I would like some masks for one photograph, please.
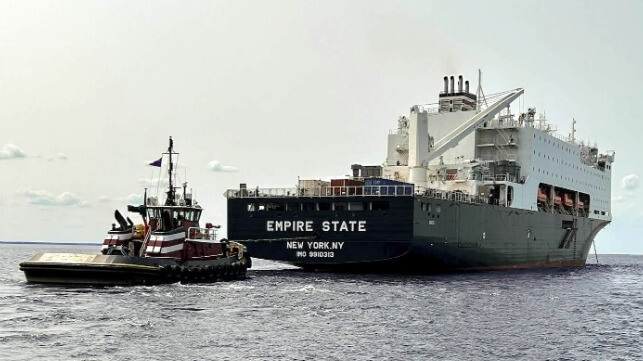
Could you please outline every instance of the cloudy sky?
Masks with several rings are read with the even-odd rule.
[[[351,163],[378,164],[385,160],[387,131],[411,105],[436,102],[444,74],[463,74],[475,84],[478,67],[483,69],[485,91],[491,93],[524,86],[524,104],[544,112],[567,135],[573,117],[579,122],[577,137],[599,143],[600,150],[616,150],[612,189],[614,222],[597,237],[599,253],[643,253],[641,193],[643,109],[639,104],[643,47],[643,3],[636,1],[484,1],[433,2],[422,1],[0,1],[0,239],[99,242],[112,221],[112,209],[140,200],[143,187],[155,183],[156,169],[145,165],[166,148],[167,136],[173,135],[182,170],[206,211],[203,220],[226,224],[224,191],[246,181],[250,186],[292,186],[298,177],[315,178],[348,174]]]

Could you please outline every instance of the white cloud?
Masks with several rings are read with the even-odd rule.
[[[143,194],[136,194],[134,193],[124,197],[118,197],[100,196],[96,199],[101,203],[113,203],[111,202],[122,204],[127,204],[138,205],[143,203]]]
[[[62,153],[58,153],[56,157],[58,158],[56,159],[63,160],[67,160],[68,158],[66,154],[61,152]]]
[[[143,194],[131,194],[124,198],[123,197],[123,201],[126,203],[135,205],[142,204],[143,202]]]
[[[238,171],[238,168],[231,166],[222,165],[220,161],[216,160],[213,160],[209,162],[207,166],[211,171],[216,172],[234,172]]]
[[[73,193],[66,191],[56,195],[43,190],[26,190],[17,193],[25,198],[26,202],[33,205],[52,206],[74,206],[85,207],[89,205],[88,203],[82,200],[76,195]]]
[[[12,144],[6,144],[0,148],[0,160],[5,159],[14,159],[25,158],[26,154],[19,148],[16,145]]]
[[[624,176],[622,180],[622,186],[624,189],[632,191],[638,188],[639,184],[639,176],[635,174],[631,174]]]

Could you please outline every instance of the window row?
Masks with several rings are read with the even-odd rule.
[[[359,202],[322,202],[289,202],[285,203],[269,202],[255,202],[247,203],[246,208],[248,212],[279,211],[290,211],[294,212],[299,211],[382,211],[389,210],[390,206],[389,202],[385,201]]]

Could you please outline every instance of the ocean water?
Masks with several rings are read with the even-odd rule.
[[[278,263],[256,260],[247,280],[206,285],[179,285],[91,288],[53,287],[27,284],[17,264],[39,251],[98,252],[97,246],[0,245],[3,256],[0,260],[0,360],[407,360],[643,360],[643,256],[599,255],[600,265],[588,264],[585,268],[473,273],[445,275],[374,275],[306,273]]]

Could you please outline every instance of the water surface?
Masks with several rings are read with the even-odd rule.
[[[97,253],[96,246],[0,245],[3,256],[0,260],[0,357],[4,361],[31,360],[138,360],[142,359],[217,360],[511,360],[640,360],[643,354],[643,256],[599,255],[600,265],[591,264],[581,269],[488,272],[432,276],[422,275],[373,275],[306,273],[278,263],[256,260],[247,280],[206,285],[179,285],[90,288],[78,288],[32,285],[26,283],[17,264],[39,251]]]

